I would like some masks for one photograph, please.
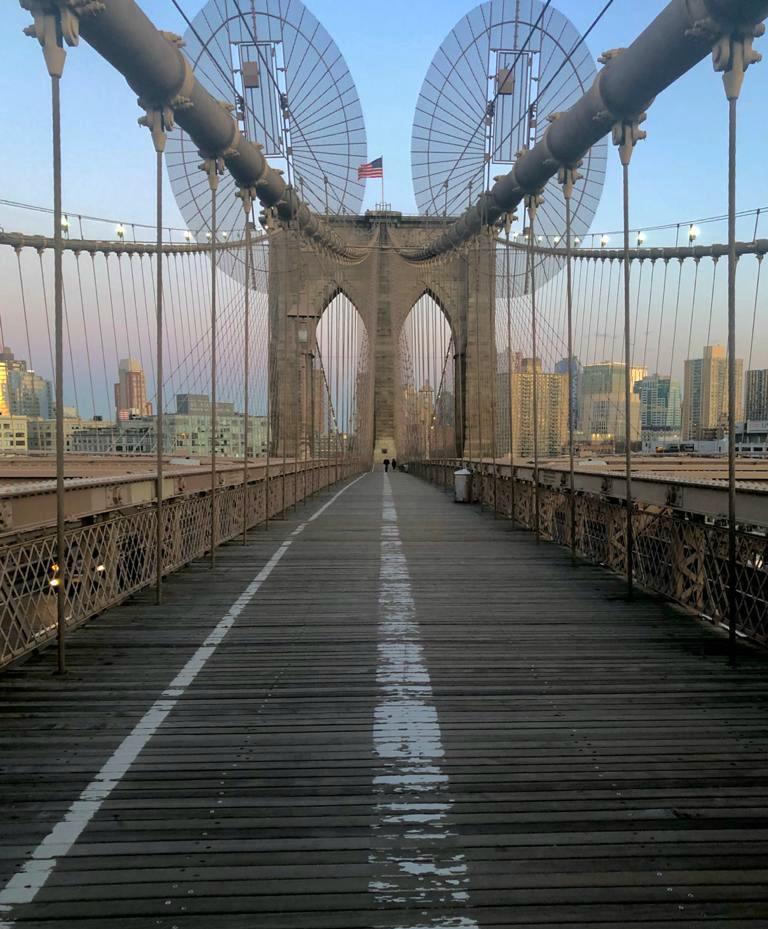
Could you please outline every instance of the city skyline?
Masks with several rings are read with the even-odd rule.
[[[704,347],[702,359],[686,359],[686,369],[690,371],[688,403],[684,385],[669,376],[632,366],[631,439],[635,445],[642,439],[716,440],[724,438],[725,348],[714,345]],[[155,417],[146,398],[143,368],[136,359],[122,359],[118,368],[120,379],[115,385],[115,398],[132,405],[115,408],[115,419],[82,418],[77,408],[65,407],[65,445],[68,451],[98,454],[129,451],[147,454],[155,447]],[[0,354],[0,421],[8,420],[0,430],[0,451],[53,450],[55,435],[51,384],[32,371],[7,345]],[[624,362],[602,361],[584,364],[574,355],[574,428],[578,444],[604,443],[607,436],[619,447],[624,442]],[[518,350],[498,354],[498,421],[504,425],[509,419],[509,390],[504,386],[511,367],[515,455],[532,455],[532,385],[534,361]],[[567,446],[568,358],[555,362],[553,372],[545,370],[540,358],[536,364],[539,393],[539,454],[552,456],[562,453]],[[178,392],[166,401],[164,450],[202,456],[210,445],[210,435],[205,423],[211,419],[210,395]],[[768,369],[751,369],[743,373],[737,405],[739,429],[763,427],[768,418]],[[438,407],[446,409],[444,397],[427,381],[418,388],[406,387],[406,418],[419,424],[421,438],[411,438],[424,447],[439,437],[427,434],[438,425]],[[232,424],[243,418],[232,401],[218,400],[217,414],[223,426],[217,448],[220,454],[242,455],[241,443],[235,439]],[[324,371],[314,370],[311,381],[314,393],[313,434],[320,436],[329,432],[329,409]],[[250,414],[255,436],[262,429],[266,416]],[[47,409],[50,416],[29,415],[29,409]],[[194,434],[195,442],[181,440]]]

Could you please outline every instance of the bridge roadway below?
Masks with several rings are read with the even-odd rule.
[[[202,561],[169,578],[162,608],[148,592],[94,620],[70,637],[70,674],[57,678],[53,648],[1,676],[0,926],[28,929],[242,929],[490,929],[494,927],[755,927],[768,925],[768,661],[745,645],[735,668],[728,665],[724,636],[651,597],[625,601],[622,581],[596,566],[571,563],[568,553],[473,508],[461,507],[411,475],[376,472],[308,503],[286,519],[222,549],[215,573]]]

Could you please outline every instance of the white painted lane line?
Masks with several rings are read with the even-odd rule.
[[[0,892],[0,914],[9,914],[13,906],[32,902],[49,878],[59,859],[67,854],[141,752],[214,653],[243,611],[289,549],[294,539],[315,519],[323,513],[344,493],[365,475],[361,475],[341,489],[321,508],[293,531],[235,601],[196,651],[111,756],[61,820],[40,843],[25,863]],[[13,929],[14,922],[0,919],[0,929]]]
[[[382,517],[379,606],[377,683],[379,687],[379,701],[374,714],[374,750],[382,764],[374,776],[374,789],[381,799],[377,804],[372,853],[368,861],[377,867],[377,878],[368,884],[382,910],[421,907],[414,915],[415,922],[397,929],[478,929],[475,919],[461,914],[468,906],[469,879],[464,855],[449,849],[451,801],[448,778],[440,763],[445,755],[431,680],[425,660],[407,563],[403,552],[389,477],[385,472]]]

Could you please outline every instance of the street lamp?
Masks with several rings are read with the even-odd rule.
[[[187,243],[191,243],[193,240],[193,235],[191,231],[186,231],[184,234],[184,239],[185,239]]]
[[[115,230],[117,237],[122,241],[125,236],[125,229],[122,224],[118,224]]]
[[[206,233],[206,237],[209,242],[212,240],[212,233],[213,232],[209,231]]]
[[[690,245],[697,239],[700,234],[700,229],[695,224],[691,224],[688,231],[688,240]]]
[[[600,244],[602,248],[606,247],[609,242],[610,241],[608,236],[606,235],[602,235],[600,239]]]
[[[637,246],[640,247],[644,245],[647,239],[646,234],[642,231],[637,232]]]
[[[61,218],[60,225],[62,232],[65,237],[68,236],[69,228],[70,225],[67,216],[62,216]]]

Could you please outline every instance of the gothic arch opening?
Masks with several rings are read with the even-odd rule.
[[[422,459],[432,457],[453,457],[456,446],[456,382],[454,360],[456,353],[450,323],[442,307],[431,292],[425,291],[410,310],[400,331],[398,345],[399,367],[399,393],[396,419],[398,448],[401,459]]]
[[[362,317],[355,305],[343,291],[338,289],[327,303],[316,326],[310,389],[311,425],[312,446],[320,457],[334,458],[341,455],[355,455],[365,458],[371,454],[373,438],[373,385],[370,344],[366,327]]]

